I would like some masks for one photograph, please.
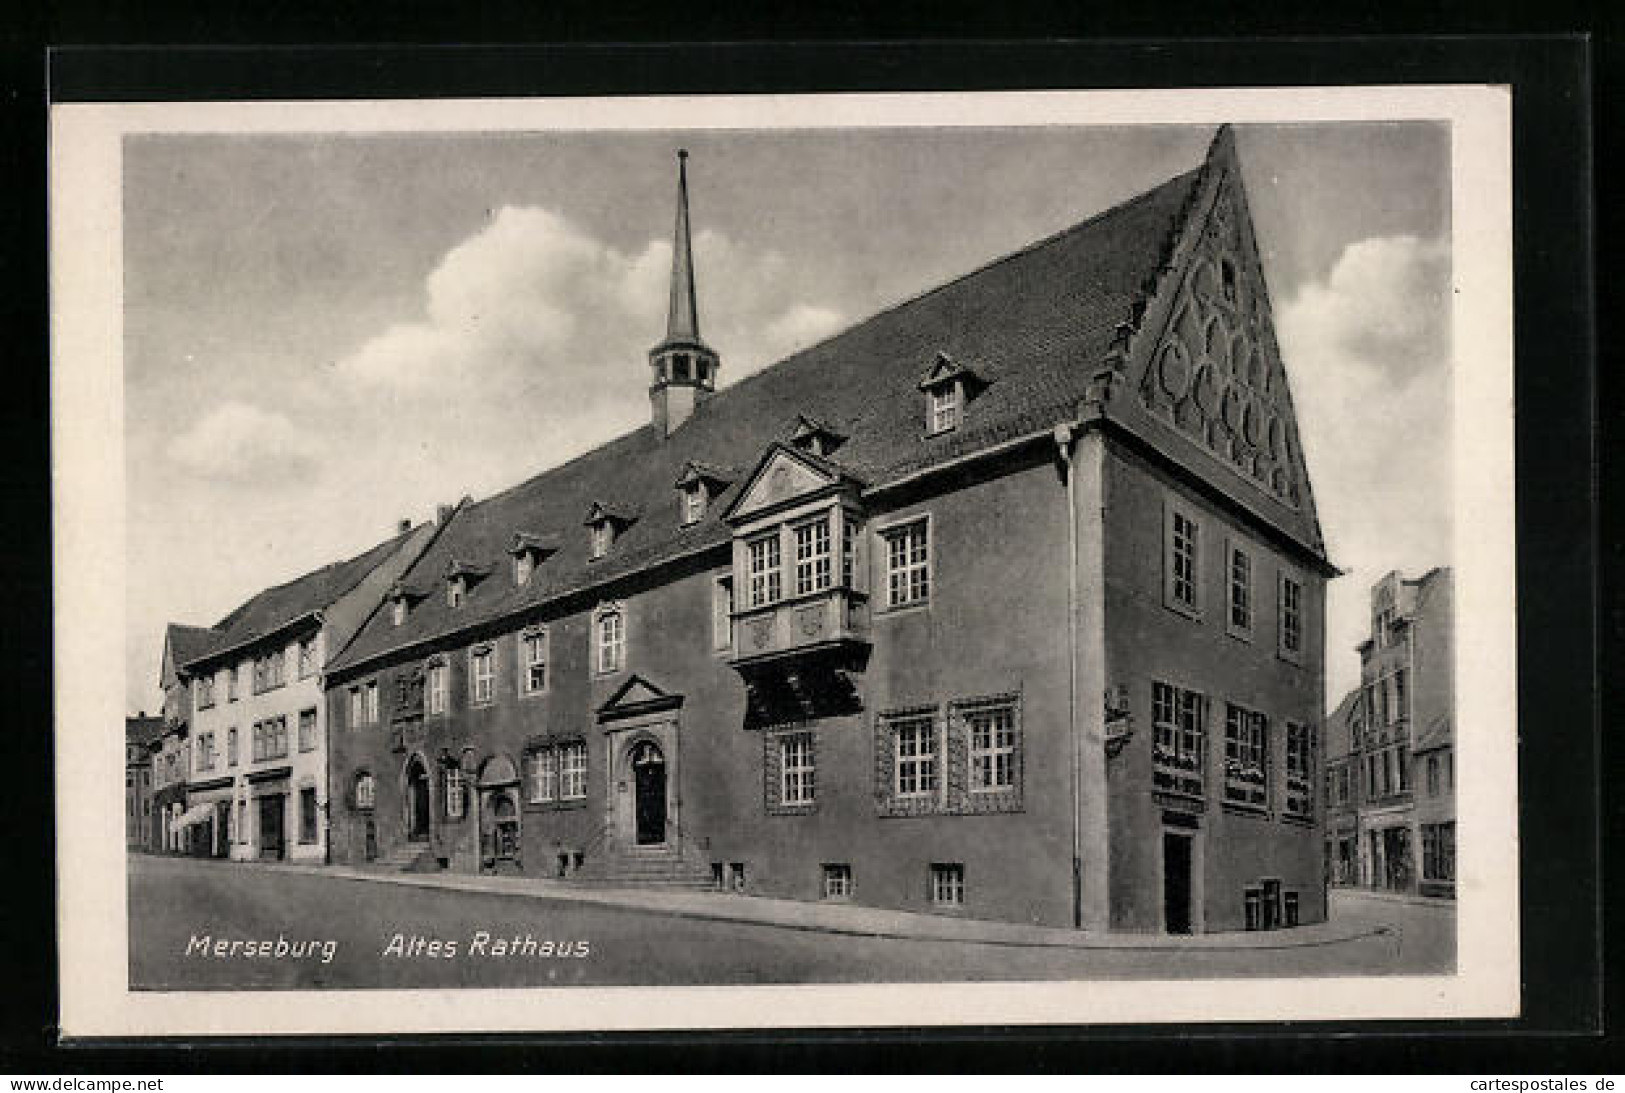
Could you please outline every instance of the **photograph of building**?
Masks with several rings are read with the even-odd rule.
[[[1367,613],[1347,585],[1414,555],[1370,532],[1372,521],[1426,508],[1407,534],[1432,547],[1443,449],[1418,439],[1411,487],[1376,497],[1352,435],[1417,432],[1405,413],[1433,414],[1446,386],[1449,131],[1429,122],[1353,129],[1214,125],[1044,132],[694,133],[133,140],[129,146],[132,498],[166,519],[143,523],[128,565],[150,582],[130,656],[161,691],[162,716],[126,725],[131,984],[147,990],[1399,973],[1450,967],[1455,921],[1431,907],[1393,910],[1375,890],[1441,897],[1455,890],[1449,568],[1378,581]],[[336,968],[201,961],[219,937],[332,938]],[[578,965],[431,964],[423,952],[473,953],[505,930],[519,950],[546,931],[556,954],[593,951]],[[1341,221],[1325,215],[1342,176],[1367,169],[1417,189],[1402,202],[1373,181]],[[148,422],[208,375],[219,403],[165,431]],[[208,199],[252,178],[274,230]],[[1351,621],[1364,630],[1358,687],[1326,714],[1353,674]],[[860,956],[840,960],[824,934],[866,939]],[[934,205],[956,230],[926,247]],[[195,269],[231,287],[202,294]]]
[[[1371,634],[1359,644],[1362,685],[1348,694],[1329,718],[1327,733],[1327,851],[1331,883],[1430,896],[1454,896],[1455,875],[1455,769],[1453,739],[1453,574],[1449,568],[1436,568],[1413,580],[1391,571],[1370,589]]]

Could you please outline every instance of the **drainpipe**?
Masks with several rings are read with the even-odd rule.
[[[1068,626],[1068,718],[1070,750],[1071,888],[1074,929],[1083,927],[1081,796],[1082,733],[1078,720],[1079,711],[1077,669],[1078,647],[1078,578],[1077,515],[1075,477],[1072,457],[1073,427],[1067,422],[1055,427],[1053,435],[1065,475],[1068,540],[1067,574],[1068,578],[1067,614]]]

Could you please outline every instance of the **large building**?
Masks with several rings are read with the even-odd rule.
[[[1280,927],[1324,917],[1319,745],[1326,559],[1231,131],[1223,129],[1200,166],[1104,213],[891,309],[728,388],[716,388],[724,363],[700,334],[682,164],[667,334],[623,380],[649,383],[649,424],[493,497],[464,504],[329,669],[333,860],[647,883],[706,883],[752,893],[1103,929],[1180,932]]]
[[[258,593],[211,628],[171,626],[165,656],[166,694],[173,686],[185,697],[187,724],[177,727],[175,752],[185,770],[183,807],[172,819],[178,849],[200,856],[249,860],[327,860],[327,729],[321,676],[327,656],[344,646],[387,588],[416,558],[438,529],[433,523],[412,527],[404,521],[397,535],[362,554]]]
[[[1433,896],[1454,896],[1455,838],[1453,719],[1453,576],[1449,568],[1436,568],[1413,580],[1391,571],[1372,586],[1370,598],[1371,633],[1357,646],[1361,659],[1361,685],[1345,696],[1328,724],[1327,791],[1330,802],[1327,827],[1329,875],[1334,883]]]

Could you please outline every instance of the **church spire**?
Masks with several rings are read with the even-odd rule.
[[[697,406],[713,392],[719,357],[700,339],[691,239],[686,168],[687,151],[680,148],[678,188],[667,329],[663,340],[648,354],[652,375],[650,391],[653,426],[663,435],[669,435],[691,416]]]
[[[678,190],[666,342],[699,343],[699,333],[692,253],[686,169],[687,149],[678,149],[679,171]]]

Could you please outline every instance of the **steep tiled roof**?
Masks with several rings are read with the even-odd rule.
[[[1327,760],[1335,760],[1352,754],[1353,742],[1350,727],[1350,716],[1360,696],[1360,688],[1356,687],[1350,690],[1326,720],[1323,749]]]
[[[161,736],[164,728],[163,718],[154,716],[145,717],[126,717],[126,742],[140,745],[147,745]]]
[[[184,640],[193,648],[190,656],[176,655],[177,663],[184,665],[207,659],[217,653],[242,646],[312,612],[326,608],[352,589],[369,573],[393,554],[414,531],[408,531],[391,538],[348,560],[330,564],[286,583],[261,591],[227,615],[212,629],[171,626],[171,636],[178,629],[191,631]]]
[[[165,634],[175,665],[183,665],[204,654],[214,647],[220,636],[219,632],[211,628],[175,623],[170,623]]]
[[[704,520],[684,527],[674,484],[689,461],[752,469],[770,441],[787,441],[802,414],[849,438],[832,460],[862,481],[876,485],[1068,421],[1167,244],[1200,172],[1193,170],[1104,213],[860,323],[711,396],[669,438],[645,425],[520,485],[464,508],[410,573],[413,581],[432,584],[451,558],[500,559],[516,531],[557,535],[561,547],[520,590],[504,575],[481,583],[458,609],[430,595],[396,628],[386,615],[376,615],[332,666],[336,670],[561,596],[728,539],[720,517],[743,486],[743,473],[713,500]],[[926,437],[920,378],[941,353],[969,363],[989,382],[955,431]],[[621,533],[606,557],[591,561],[582,519],[595,502],[611,502],[640,516]],[[637,382],[639,362],[627,362],[627,383]]]

